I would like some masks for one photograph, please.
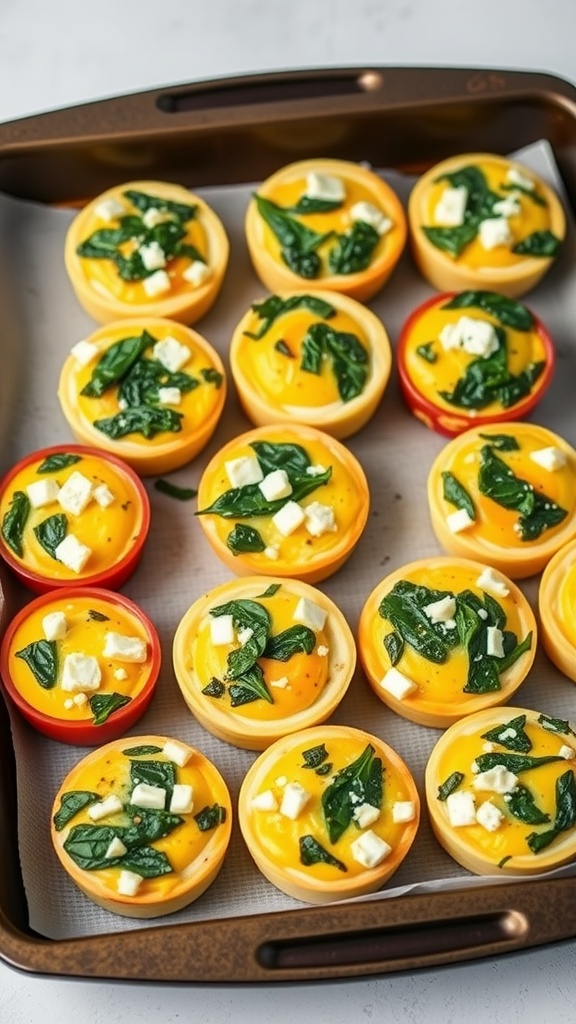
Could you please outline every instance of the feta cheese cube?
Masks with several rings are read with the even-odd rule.
[[[101,682],[101,670],[97,659],[93,656],[78,652],[71,652],[65,656],[62,671],[61,686],[64,691],[74,693],[79,691],[86,692],[92,692],[98,690]]]
[[[499,628],[495,626],[487,626],[487,655],[493,656],[499,658],[504,658],[503,633]]]
[[[115,496],[106,484],[99,484],[93,488],[92,496],[100,508],[107,508],[115,501]]]
[[[316,647],[316,652],[318,656],[323,657],[327,656],[329,652],[329,648],[327,646],[323,645],[318,645],[317,649]]]
[[[559,756],[567,760],[571,760],[575,757],[576,753],[573,747],[563,744],[560,748],[558,752]]]
[[[438,623],[445,622],[453,619],[456,611],[456,599],[447,595],[446,596],[423,607],[423,611],[432,623]]]
[[[294,821],[300,814],[310,799],[310,794],[297,782],[288,782],[284,788],[280,808],[280,814]]]
[[[444,349],[448,351],[456,349],[464,351],[471,355],[479,356],[484,358],[489,356],[499,349],[500,345],[496,331],[492,323],[484,319],[467,316],[462,316],[456,322],[444,325],[439,335],[439,339]]]
[[[36,481],[26,486],[26,492],[32,508],[40,508],[57,500],[59,491],[59,486],[54,478],[48,478]]]
[[[508,182],[526,190],[531,191],[535,188],[535,183],[533,179],[528,176],[516,167],[512,166],[507,170],[506,178]]]
[[[305,525],[308,532],[311,536],[318,537],[322,536],[325,532],[337,532],[337,526],[333,507],[314,501],[305,507]]]
[[[382,839],[372,830],[367,830],[350,844],[350,848],[353,858],[364,867],[368,869],[375,867],[385,859],[390,854],[392,847]]]
[[[73,705],[77,707],[81,707],[85,705],[88,701],[88,697],[87,697],[86,693],[81,691],[75,694],[72,700]]]
[[[72,710],[74,706],[74,702],[71,698],[67,698],[64,702],[64,708],[67,710]]]
[[[513,791],[516,787],[518,783],[518,777],[503,765],[497,765],[486,771],[477,773],[473,781],[473,788],[479,791],[488,791],[500,794],[505,794]]]
[[[519,194],[516,192],[512,192],[504,198],[494,203],[492,210],[493,213],[499,216],[508,217],[518,215],[521,211],[521,203]]]
[[[550,445],[549,447],[537,450],[530,453],[530,458],[539,466],[549,472],[554,472],[565,467],[567,459],[565,453],[560,449]]]
[[[122,667],[118,667],[113,670],[113,677],[118,681],[124,681],[128,678],[128,674],[126,670]]]
[[[403,700],[418,689],[417,684],[401,672],[396,667],[391,667],[380,681],[380,686],[398,700]]]
[[[83,339],[74,344],[71,349],[71,354],[81,366],[86,366],[95,359],[98,354],[98,347],[93,343],[85,339]]]
[[[212,646],[222,646],[234,643],[235,639],[235,632],[232,614],[213,617],[210,620],[210,635]]]
[[[80,515],[85,509],[91,500],[92,496],[92,481],[79,471],[73,471],[63,485],[59,488],[57,499],[64,511],[76,516]]]
[[[350,210],[350,216],[353,222],[361,221],[371,226],[381,236],[390,231],[393,226],[393,221],[383,213],[384,212],[370,202],[364,201],[359,201],[352,206]]]
[[[326,473],[326,467],[320,464],[311,464],[306,467],[306,474],[310,476],[318,476]]]
[[[446,800],[446,808],[448,815],[449,821],[452,827],[462,827],[474,824],[476,820],[475,803],[474,795],[469,791],[463,791],[450,793]]]
[[[449,227],[454,227],[459,226],[463,223],[468,197],[468,189],[464,186],[445,188],[442,193],[434,211],[434,219],[438,224]]]
[[[246,627],[239,630],[237,634],[237,639],[241,646],[243,646],[250,640],[254,633],[254,630],[249,627]]]
[[[293,612],[292,617],[294,621],[299,622],[303,624],[316,632],[321,631],[324,627],[327,616],[327,611],[322,608],[309,598],[301,596]]]
[[[172,795],[169,808],[170,812],[176,814],[187,814],[192,812],[194,804],[193,793],[193,789],[191,785],[187,784],[176,783],[173,787]]]
[[[157,360],[171,373],[175,373],[182,369],[191,358],[191,350],[172,336],[167,336],[156,342],[153,348],[153,356]]]
[[[45,638],[48,640],[58,640],[63,639],[67,631],[68,625],[65,613],[61,611],[55,611],[45,615],[42,619],[42,626]]]
[[[272,521],[280,533],[284,536],[290,536],[305,520],[305,516],[304,509],[296,501],[289,501],[279,509],[279,511],[272,516]]]
[[[188,762],[192,755],[191,749],[175,740],[167,740],[164,745],[162,752],[165,756],[180,767],[184,767]]]
[[[380,816],[380,809],[368,803],[365,802],[355,807],[352,817],[360,829],[366,828],[375,822]]]
[[[127,852],[127,848],[119,837],[115,836],[111,841],[105,853],[105,859],[114,859],[122,856]]]
[[[406,823],[412,821],[416,815],[415,806],[413,801],[407,800],[409,801],[395,801],[392,808],[392,819],[394,823]]]
[[[451,533],[456,533],[461,532],[473,525],[474,521],[470,516],[467,510],[463,508],[460,508],[448,514],[446,518],[446,524]]]
[[[56,547],[54,552],[57,560],[61,561],[66,567],[79,574],[86,564],[92,552],[91,548],[79,541],[77,537],[73,534],[67,534],[61,542]]]
[[[166,257],[164,251],[158,242],[153,240],[148,244],[141,245],[138,251],[145,269],[153,271],[165,267],[166,263]]]
[[[114,197],[109,197],[102,200],[95,205],[94,210],[95,215],[100,219],[108,223],[122,216],[127,212],[126,207],[122,201]]]
[[[152,273],[149,277],[144,278],[142,282],[144,290],[148,297],[154,297],[158,295],[163,294],[169,291],[171,287],[171,281],[166,271],[162,269],[158,269]]]
[[[141,782],[136,785],[132,791],[130,799],[132,805],[146,809],[164,809],[166,801],[166,789]]]
[[[268,473],[259,483],[259,487],[263,495],[267,501],[275,501],[287,497],[291,494],[293,489],[285,469],[277,469]]]
[[[504,217],[498,217],[494,218],[488,218],[480,222],[478,233],[479,240],[483,248],[488,251],[501,246],[509,245],[513,239],[513,235],[509,225],[508,220]]]
[[[173,216],[166,210],[162,210],[155,207],[149,207],[143,214],[142,218],[145,225],[149,229],[153,228],[159,224],[164,223],[168,221],[173,220]]]
[[[190,264],[182,273],[183,279],[194,286],[199,286],[210,274],[210,269],[207,264],[200,260],[193,260]]]
[[[509,595],[510,590],[503,577],[492,569],[487,567],[481,572],[476,581],[476,586],[483,590],[495,595],[504,597]]]
[[[340,177],[323,173],[311,172],[306,176],[306,188],[305,195],[310,198],[339,202],[343,201],[346,193],[344,181]]]
[[[278,810],[278,803],[273,791],[269,789],[258,794],[252,798],[251,805],[255,810],[274,812]]]
[[[265,557],[271,560],[277,560],[279,556],[279,547],[274,545],[270,545],[265,548],[263,553]]]
[[[179,387],[171,386],[167,386],[158,388],[158,400],[160,404],[164,406],[181,404],[182,398],[182,393]]]
[[[105,817],[114,815],[123,811],[123,803],[117,795],[112,794],[101,800],[88,806],[88,815],[92,821],[99,821]]]
[[[256,455],[252,455],[242,456],[225,462],[225,468],[231,487],[235,488],[249,485],[259,483],[263,480],[264,476],[262,469]]]
[[[480,805],[476,813],[476,820],[487,832],[495,832],[499,827],[505,816],[501,810],[488,799]]]
[[[110,658],[125,662],[138,663],[142,663],[146,661],[147,655],[147,644],[146,640],[140,637],[127,636],[114,631],[108,631],[105,635],[103,654],[104,658]]]
[[[126,869],[122,869],[118,880],[117,887],[118,894],[127,897],[132,897],[136,895],[143,881],[143,877],[137,873]]]

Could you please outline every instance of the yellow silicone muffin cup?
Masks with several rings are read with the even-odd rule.
[[[538,605],[542,643],[549,658],[565,676],[576,683],[576,539],[558,550],[544,570],[541,578],[538,595]]]

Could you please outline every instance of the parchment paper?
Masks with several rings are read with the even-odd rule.
[[[74,213],[0,196],[0,301],[2,305],[2,361],[0,373],[0,472],[31,450],[74,440],[56,398],[59,370],[72,345],[98,327],[79,308],[63,266],[64,233]],[[442,554],[430,526],[426,498],[426,479],[431,462],[446,442],[415,419],[402,403],[395,368],[380,407],[370,424],[346,442],[365,468],[371,489],[371,512],[365,532],[349,563],[320,587],[340,606],[354,630],[367,595],[387,573],[411,560]],[[183,700],[173,674],[171,652],[173,635],[182,615],[199,596],[231,576],[210,550],[194,514],[195,502],[181,503],[156,491],[150,478],[146,483],[152,504],[152,527],[141,565],[122,590],[148,612],[160,634],[164,660],[153,705],[131,734],[164,733],[194,745],[214,761],[226,779],[235,802],[244,773],[257,755],[218,741],[194,720]],[[48,832],[52,798],[66,772],[88,751],[40,737],[13,711],[11,715],[18,770],[19,846],[32,928],[50,938],[63,938],[142,927],[142,923],[113,915],[96,907],[75,888],[55,857]],[[556,379],[533,417],[576,445],[574,409],[576,297],[572,286],[575,260],[573,224],[562,254],[544,282],[524,300],[551,330],[558,356]],[[242,227],[250,186],[198,189],[224,221],[232,245],[229,271],[216,305],[195,327],[220,351],[228,367],[228,350],[233,329],[250,304],[266,295],[250,266]],[[246,849],[235,820],[231,846],[219,878],[198,901],[176,915],[157,919],[157,925],[296,908],[303,905],[281,894],[259,874]],[[331,721],[356,726],[381,735],[407,761],[423,798],[423,776],[427,757],[441,732],[405,721],[381,704],[360,672]],[[409,892],[486,884],[458,867],[434,840],[424,810],[420,831],[408,858],[378,898],[409,898]],[[568,719],[575,717],[576,688],[539,651],[532,672],[514,698],[514,704]],[[434,292],[418,275],[407,251],[386,287],[370,305],[385,323],[393,346],[410,311]],[[170,477],[176,484],[196,486],[206,463],[224,442],[252,426],[241,413],[231,380],[225,414],[209,447],[193,462]],[[561,190],[549,145],[545,141],[519,154],[526,164]],[[405,201],[413,182],[406,176],[382,173]],[[535,609],[538,579],[520,584]]]

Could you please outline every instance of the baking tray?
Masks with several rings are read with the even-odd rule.
[[[144,92],[38,115],[0,125],[0,192],[42,204],[80,204],[106,188],[135,176],[179,181],[193,188],[259,181],[286,162],[317,156],[344,158],[416,174],[444,157],[467,151],[507,152],[548,139],[571,206],[576,198],[576,88],[556,76],[494,69],[445,69],[370,67],[289,72],[218,80]],[[135,930],[63,940],[48,940],[31,930],[18,852],[16,769],[8,712],[0,699],[0,956],[7,965],[33,974],[101,979],[195,982],[285,982],[382,974],[499,955],[575,937],[576,877],[480,885],[472,889],[325,906],[181,924],[171,922]],[[10,438],[7,414],[11,372],[7,366],[0,381],[0,436]],[[1,331],[12,330],[10,304],[7,300]]]

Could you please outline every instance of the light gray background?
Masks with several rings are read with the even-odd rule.
[[[119,93],[231,74],[297,68],[355,65],[422,65],[514,68],[547,71],[576,82],[573,0],[459,0],[169,0],[104,0],[90,5],[71,0],[0,0],[0,121]],[[576,941],[550,948],[452,968],[357,981],[308,985],[239,987],[123,985],[40,979],[18,974],[0,962],[0,1024],[49,1024],[74,1019],[86,1024],[157,1024],[249,1022],[357,1024],[390,1020],[398,1024],[457,1024],[506,1020],[508,1024],[572,1024],[576,1016]]]

